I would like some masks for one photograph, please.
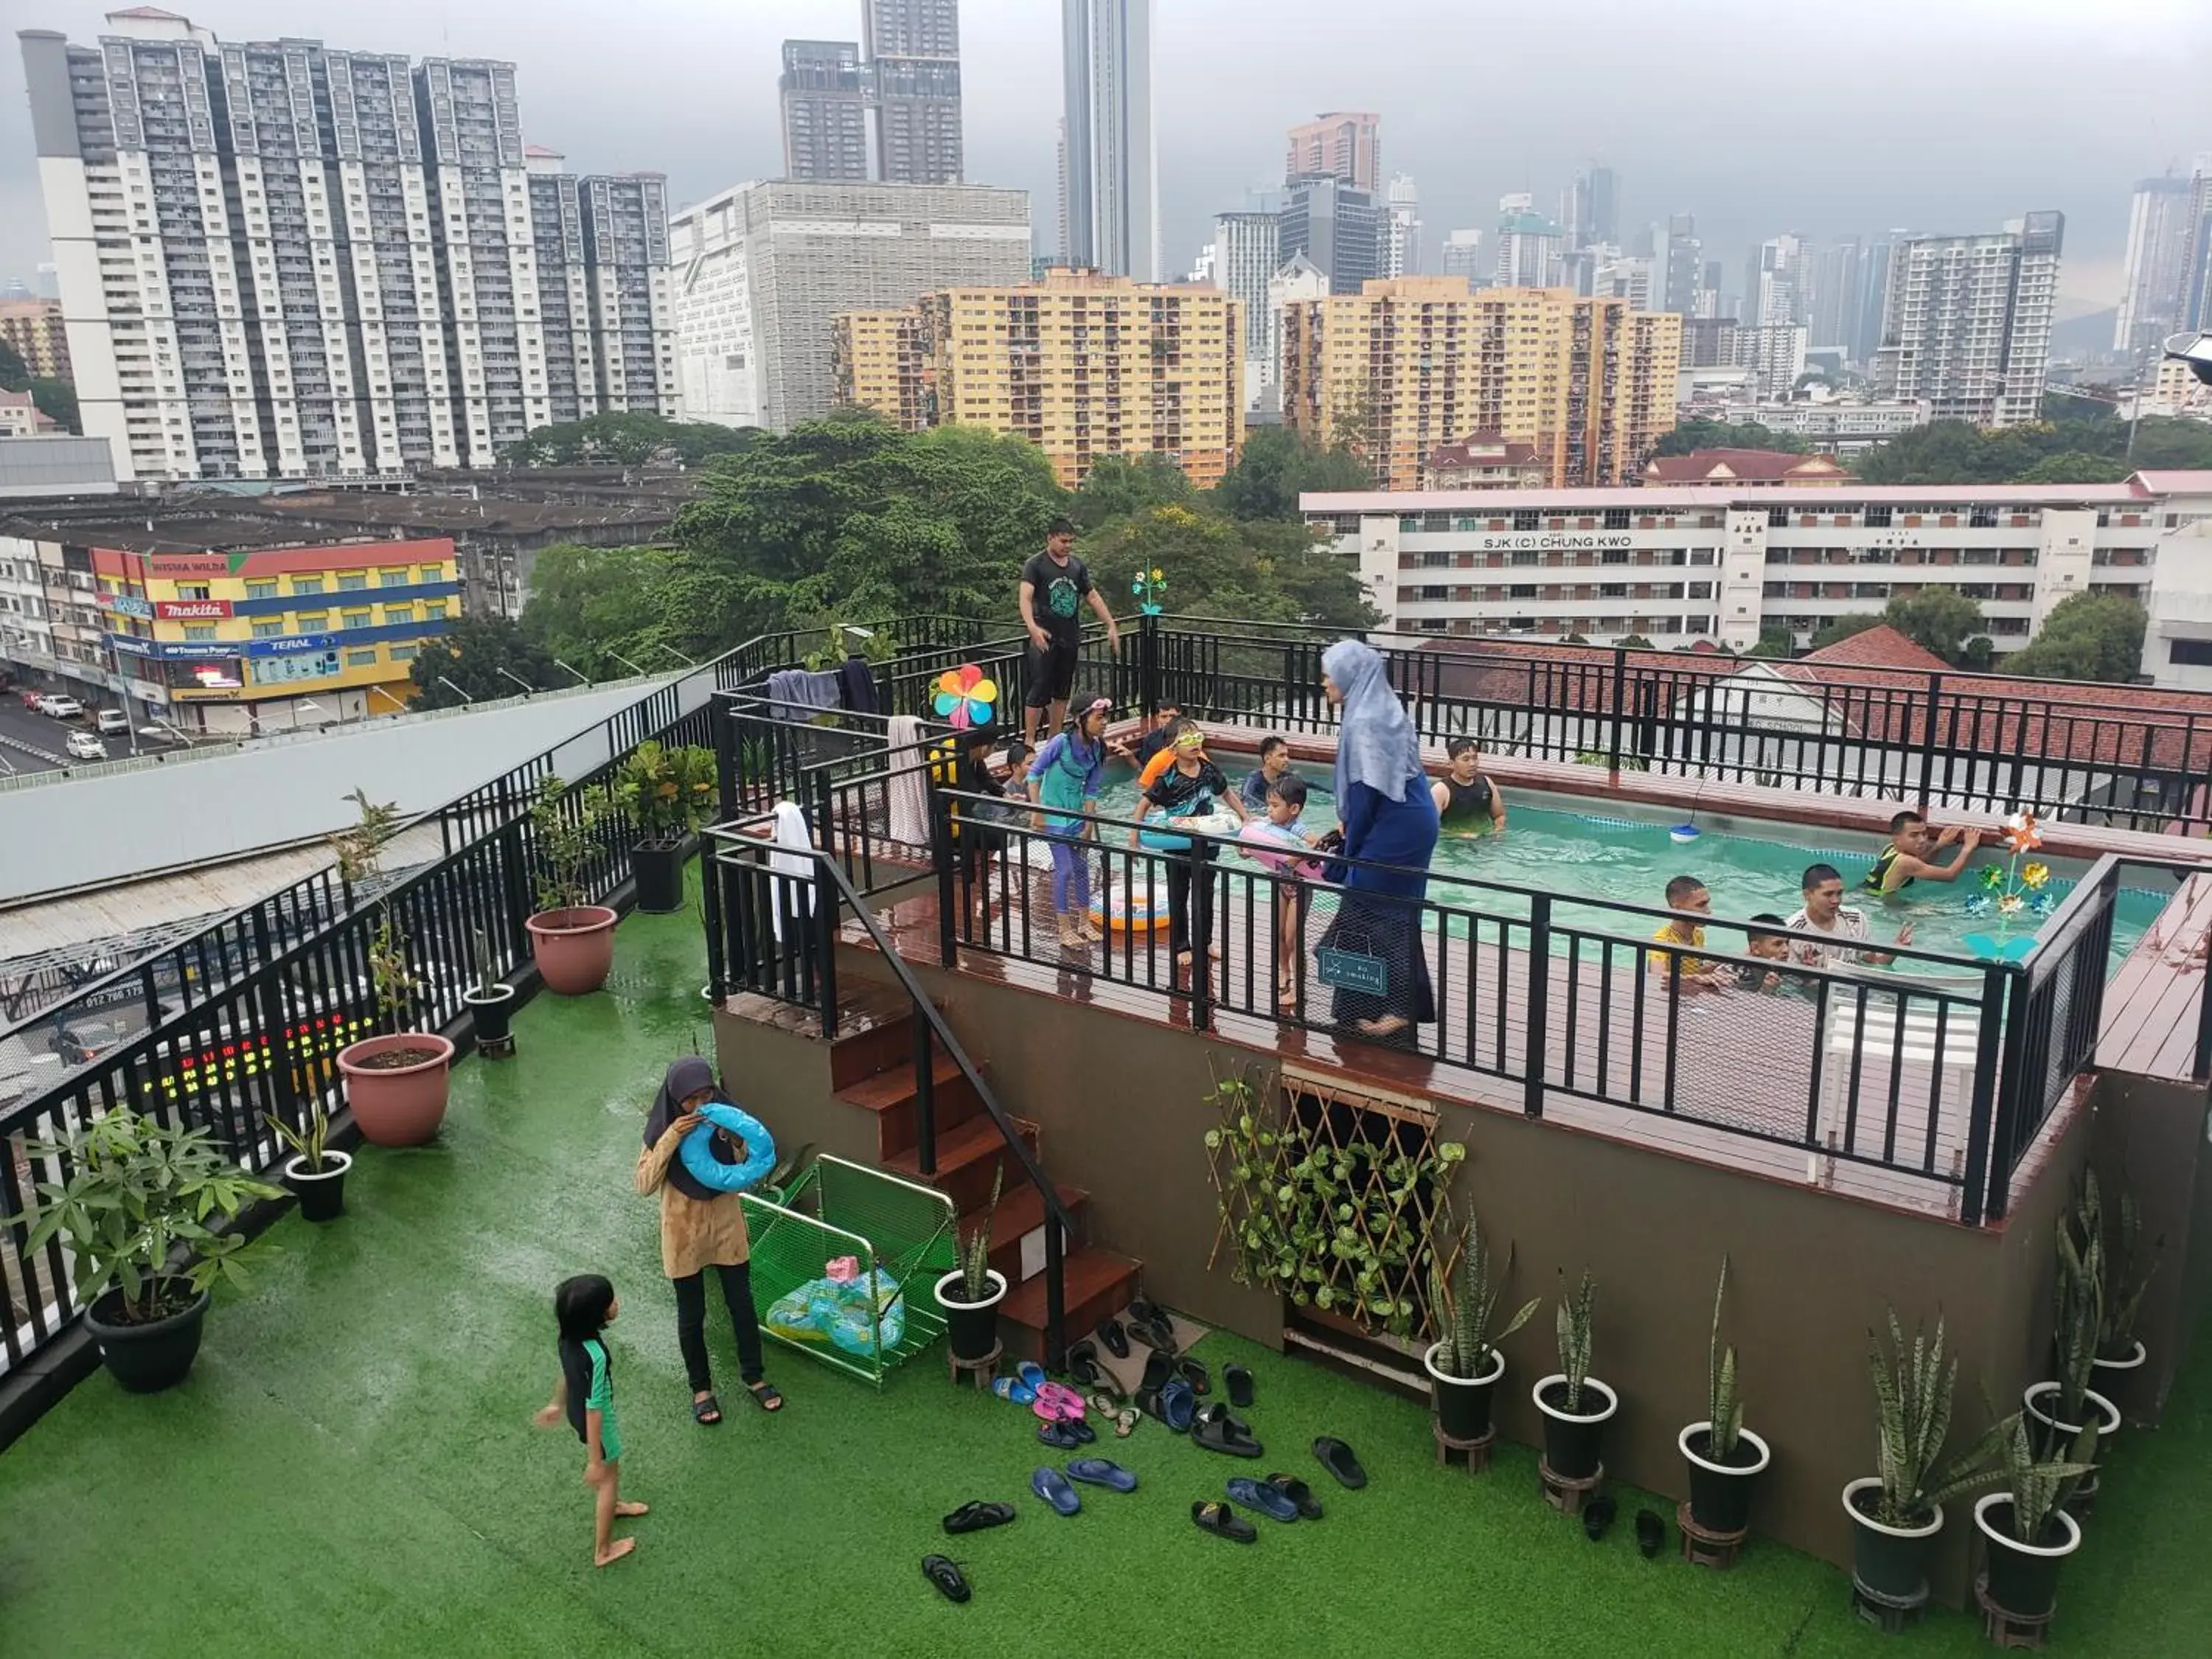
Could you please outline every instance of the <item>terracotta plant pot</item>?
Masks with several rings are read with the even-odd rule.
[[[421,1145],[434,1138],[446,1114],[453,1044],[444,1037],[431,1033],[407,1032],[368,1038],[341,1049],[337,1060],[345,1080],[346,1096],[365,1141],[391,1148]],[[392,1065],[388,1057],[413,1051],[417,1057],[408,1063]]]
[[[988,1271],[991,1291],[984,1300],[972,1304],[958,1300],[957,1293],[962,1286],[962,1274],[958,1270],[945,1274],[935,1285],[935,1296],[946,1317],[948,1341],[953,1354],[963,1360],[979,1360],[990,1352],[997,1337],[998,1310],[1008,1290],[1004,1277],[994,1269]]]
[[[1942,1530],[1944,1517],[1941,1505],[1932,1506],[1932,1518],[1917,1527],[1891,1527],[1875,1518],[1881,1492],[1880,1477],[1868,1477],[1848,1483],[1843,1492],[1844,1506],[1854,1526],[1854,1574],[1860,1585],[1898,1605],[1924,1601],[1928,1593],[1927,1565],[1936,1535]]]
[[[615,910],[603,906],[586,906],[541,912],[528,918],[525,926],[531,935],[533,957],[548,990],[561,995],[580,995],[600,990],[611,971],[614,955],[614,931],[618,917]]]
[[[1432,1345],[1423,1355],[1423,1367],[1431,1379],[1432,1409],[1445,1436],[1457,1441],[1480,1440],[1492,1431],[1492,1392],[1505,1371],[1503,1352],[1492,1346],[1489,1363],[1477,1377],[1463,1378],[1444,1373],[1437,1363],[1443,1342]]]

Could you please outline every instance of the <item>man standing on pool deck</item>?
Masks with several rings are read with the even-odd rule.
[[[1033,749],[1037,742],[1039,717],[1049,709],[1048,735],[1058,733],[1065,723],[1067,702],[1079,656],[1082,625],[1079,614],[1085,599],[1106,626],[1109,647],[1118,656],[1119,632],[1109,606],[1092,585],[1086,566],[1073,551],[1078,528],[1073,520],[1061,516],[1048,526],[1045,550],[1031,556],[1022,568],[1019,589],[1019,613],[1029,637],[1028,688],[1024,713],[1024,742]]]

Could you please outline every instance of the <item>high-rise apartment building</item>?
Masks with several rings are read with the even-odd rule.
[[[2180,323],[2183,329],[2212,328],[2212,155],[2198,155],[2191,179],[2191,222],[2183,283]]]
[[[1490,272],[1484,264],[1482,246],[1485,232],[1477,228],[1462,228],[1449,232],[1442,251],[1442,271],[1443,275],[1474,279],[1486,277]]]
[[[1808,253],[1804,238],[1793,233],[1767,240],[1752,251],[1747,267],[1743,322],[1747,325],[1784,325],[1807,322]]]
[[[1424,465],[1437,449],[1481,432],[1503,443],[1532,445],[1552,483],[1618,483],[1633,479],[1653,444],[1673,427],[1682,322],[1673,314],[1634,312],[1619,298],[1578,298],[1558,289],[1470,289],[1465,279],[1441,276],[1373,281],[1358,295],[1333,295],[1287,304],[1283,317],[1284,422],[1316,442],[1334,442],[1347,427],[1358,427],[1379,488],[1418,489]]]
[[[1693,216],[1675,214],[1668,220],[1664,255],[1664,287],[1662,309],[1687,317],[1698,314],[1698,298],[1702,286],[1703,245],[1697,234]]]
[[[958,0],[866,0],[863,44],[872,76],[876,135],[876,176],[882,181],[931,185],[959,183],[964,175],[964,152],[959,58]]]
[[[1936,419],[1962,419],[1982,426],[2006,426],[2039,419],[2064,227],[2063,213],[2030,213],[1999,233],[1978,235],[1912,237],[1896,245],[1891,253],[1881,343],[1875,360],[1875,380],[1881,398],[1928,401]]]
[[[1571,246],[1618,245],[1620,224],[1617,177],[1612,167],[1595,164],[1577,175],[1567,195],[1565,217]]]
[[[1382,190],[1379,145],[1380,117],[1371,112],[1328,112],[1290,129],[1285,176],[1286,179],[1304,176],[1334,177],[1370,193]]]
[[[549,329],[538,261],[556,236],[540,218],[592,188],[593,179],[532,184],[511,64],[339,52],[311,40],[223,43],[181,16],[143,8],[112,15],[96,49],[43,30],[21,35],[41,175],[85,433],[108,439],[121,477],[367,476],[418,465],[486,465],[534,427],[613,407],[674,412],[674,360],[665,318],[652,319],[655,279],[644,277],[642,323],[617,319],[633,338],[618,394],[587,374],[573,403],[556,398],[557,357],[574,345]],[[585,282],[585,352],[604,357],[596,283]],[[620,180],[643,215],[661,193],[655,177]]]
[[[689,417],[781,431],[834,407],[833,319],[844,313],[909,307],[923,295],[951,287],[1017,285],[1030,275],[1030,229],[1026,191],[983,186],[775,181],[737,185],[677,215],[669,227],[683,412]]]
[[[1896,246],[1910,239],[1910,231],[1894,228],[1868,243],[1863,253],[1861,280],[1861,309],[1858,325],[1850,356],[1851,362],[1871,366],[1880,348],[1892,257]]]
[[[1382,274],[1387,246],[1387,216],[1374,192],[1331,175],[1292,178],[1285,184],[1280,222],[1279,258],[1302,253],[1330,278],[1333,292],[1357,294],[1366,282]]]
[[[1418,188],[1410,175],[1396,174],[1392,179],[1386,195],[1387,228],[1382,275],[1392,278],[1422,274],[1423,225],[1419,215]]]
[[[1498,287],[1550,289],[1559,285],[1563,280],[1565,232],[1559,223],[1533,211],[1533,198],[1522,192],[1500,198],[1494,276]]]
[[[868,115],[869,86],[858,42],[789,40],[782,42],[782,70],[779,82],[786,178],[796,180],[866,180],[869,176]]]
[[[1233,464],[1243,442],[1244,369],[1237,301],[1212,287],[1139,284],[1127,278],[1056,267],[1038,283],[936,291],[902,311],[838,317],[834,337],[838,401],[872,408],[911,430],[955,423],[1026,438],[1046,453],[1063,486],[1074,489],[1103,455],[1162,456],[1181,467],[1195,486],[1211,488]]]
[[[1279,238],[1280,217],[1274,212],[1240,212],[1216,216],[1212,283],[1237,301],[1243,332],[1243,352],[1245,366],[1245,406],[1248,410],[1262,407],[1279,380],[1279,346],[1268,301],[1268,283],[1282,264]]]
[[[1806,264],[1807,288],[1804,319],[1811,346],[1841,348],[1848,357],[1854,343],[1863,301],[1863,249],[1857,237],[1839,238],[1811,253]]]
[[[1067,233],[1063,251],[1072,264],[1146,282],[1157,281],[1160,268],[1158,163],[1152,93],[1152,0],[1063,0],[1065,160],[1061,177]]]
[[[58,299],[23,298],[0,301],[0,339],[14,348],[33,375],[49,378],[70,378],[70,366],[62,307]]]
[[[2113,349],[2132,355],[2154,350],[2165,336],[2177,331],[2184,315],[2191,234],[2196,227],[2197,208],[2195,180],[2170,175],[2138,181],[2131,202],[2122,292],[2115,321]]]

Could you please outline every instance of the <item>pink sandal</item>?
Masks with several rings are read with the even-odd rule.
[[[1085,1416],[1085,1407],[1082,1397],[1073,1389],[1059,1382],[1047,1382],[1036,1387],[1036,1396],[1032,1408],[1036,1415],[1047,1422],[1079,1421]]]

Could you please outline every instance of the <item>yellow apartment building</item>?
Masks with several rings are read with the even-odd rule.
[[[1650,447],[1674,427],[1681,319],[1674,314],[1633,312],[1621,298],[1579,298],[1568,289],[1473,289],[1463,276],[1370,280],[1361,292],[1291,301],[1283,311],[1283,410],[1285,424],[1319,444],[1350,440],[1372,460],[1382,488],[1419,489],[1425,465],[1438,449],[1482,433],[1494,441],[1534,447],[1547,487],[1612,486],[1635,482]]]
[[[833,351],[838,402],[872,409],[908,431],[957,423],[1026,438],[1048,455],[1062,485],[1077,488],[1098,456],[1164,454],[1201,489],[1216,484],[1236,459],[1243,439],[1243,315],[1237,301],[1208,286],[1138,283],[1128,278],[1054,267],[1036,283],[1006,288],[958,288],[930,294],[906,310],[850,313],[836,319]]]

